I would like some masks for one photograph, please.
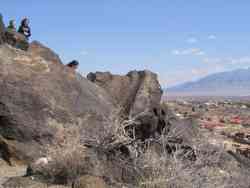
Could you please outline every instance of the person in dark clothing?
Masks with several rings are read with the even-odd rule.
[[[79,64],[80,63],[76,60],[74,60],[70,62],[67,64],[67,67],[71,68],[75,70],[78,68]]]
[[[12,31],[16,31],[16,27],[15,20],[10,20],[9,24],[7,28],[8,30]]]
[[[31,30],[29,26],[29,22],[28,18],[24,18],[21,22],[21,24],[18,30],[19,33],[23,34],[26,38],[28,40],[31,35]]]

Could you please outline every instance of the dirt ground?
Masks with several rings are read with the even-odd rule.
[[[8,165],[8,164],[1,160],[0,161],[0,188],[2,188],[2,184],[6,181],[8,180],[8,178],[12,177],[21,176],[25,175],[27,167],[28,166],[23,165],[15,166],[12,167]]]

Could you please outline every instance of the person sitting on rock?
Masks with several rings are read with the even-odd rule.
[[[23,34],[26,38],[28,40],[31,35],[31,30],[29,26],[29,19],[28,18],[24,18],[21,22],[21,24],[18,30],[19,33]]]
[[[15,20],[10,20],[10,21],[5,33],[6,41],[9,44],[14,47],[16,47],[17,41],[18,39],[15,33],[16,33],[16,27]]]
[[[79,65],[79,62],[76,60],[74,60],[70,62],[67,64],[67,68],[68,67],[74,70],[78,70],[77,69]]]
[[[9,24],[7,28],[8,30],[12,31],[16,31],[16,25],[15,20],[10,20]]]

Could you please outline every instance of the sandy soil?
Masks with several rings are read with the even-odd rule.
[[[12,177],[21,176],[25,175],[27,167],[27,166],[22,165],[18,166],[14,166],[12,167],[5,163],[4,161],[0,160],[0,188],[2,188],[2,185],[6,180],[7,182],[8,178]]]

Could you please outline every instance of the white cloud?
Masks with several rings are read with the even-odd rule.
[[[193,37],[187,39],[187,43],[194,44],[192,43],[197,43],[198,41],[198,39]]]
[[[210,35],[209,34],[208,39],[213,40],[215,40],[217,37],[214,35]]]
[[[242,58],[231,59],[231,63],[232,65],[243,64],[250,64],[250,57],[240,57]]]
[[[247,65],[249,64],[250,66],[250,56],[243,56],[245,57],[234,58],[230,57],[224,58],[207,58],[203,60],[204,63],[211,64],[222,64],[227,65],[225,64],[234,65]]]
[[[179,55],[177,56],[182,55],[182,56],[185,55],[190,55],[201,56],[205,55],[205,52],[198,48],[188,48],[190,49],[177,50],[173,50],[172,53],[174,55]]]
[[[89,54],[88,51],[84,50],[83,50],[79,53],[83,56],[85,56]]]
[[[174,55],[180,55],[181,53],[181,51],[177,50],[173,50],[172,53]]]
[[[191,72],[192,75],[199,75],[204,74],[204,71],[200,69],[192,69]]]
[[[224,61],[222,60],[224,59],[219,58],[205,58],[203,61],[203,63],[210,64],[219,64]]]

